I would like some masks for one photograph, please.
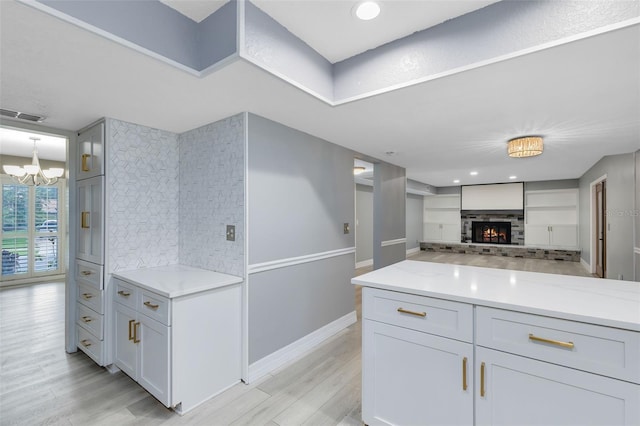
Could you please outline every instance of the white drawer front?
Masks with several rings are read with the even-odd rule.
[[[170,304],[168,299],[154,293],[143,290],[140,290],[141,295],[138,306],[136,310],[141,313],[166,325],[170,326]]]
[[[76,323],[80,326],[94,335],[98,340],[103,340],[103,315],[98,313],[87,307],[79,303],[78,302],[76,312]]]
[[[104,365],[103,358],[103,342],[95,337],[95,336],[84,329],[80,327],[76,327],[77,337],[77,346],[97,363],[100,365]]]
[[[103,302],[103,291],[95,288],[95,287],[81,283],[77,283],[77,301],[99,313],[104,315]]]
[[[451,338],[467,342],[473,342],[473,309],[472,305],[432,298],[364,287],[363,292],[363,314],[364,318]]]
[[[135,286],[115,278],[113,278],[114,292],[114,299],[115,301],[133,309],[136,309],[137,300],[139,289]]]
[[[75,259],[75,277],[77,282],[82,282],[83,284],[90,285],[98,289],[103,289],[103,267],[100,265],[78,259]]]
[[[478,345],[595,373],[640,384],[640,333],[560,319],[483,307],[478,307],[476,311],[476,336]]]

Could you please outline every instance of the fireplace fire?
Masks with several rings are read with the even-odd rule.
[[[511,244],[511,222],[486,222],[472,221],[472,243],[510,244]]]

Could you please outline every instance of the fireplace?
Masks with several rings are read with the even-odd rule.
[[[472,243],[510,244],[511,244],[511,222],[488,222],[472,221]]]

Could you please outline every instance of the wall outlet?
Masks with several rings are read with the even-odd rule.
[[[227,225],[226,228],[226,237],[227,241],[235,241],[235,226],[233,225]]]
[[[350,230],[349,223],[344,223],[344,225],[343,230],[344,234],[349,234],[350,232]]]

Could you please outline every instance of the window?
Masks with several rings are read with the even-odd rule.
[[[2,229],[0,233],[2,245],[2,267],[0,277],[0,281],[4,281],[59,274],[64,273],[63,260],[65,234],[62,229],[64,224],[63,179],[53,186],[31,187],[14,183],[10,178],[3,176],[1,180],[2,186]]]

